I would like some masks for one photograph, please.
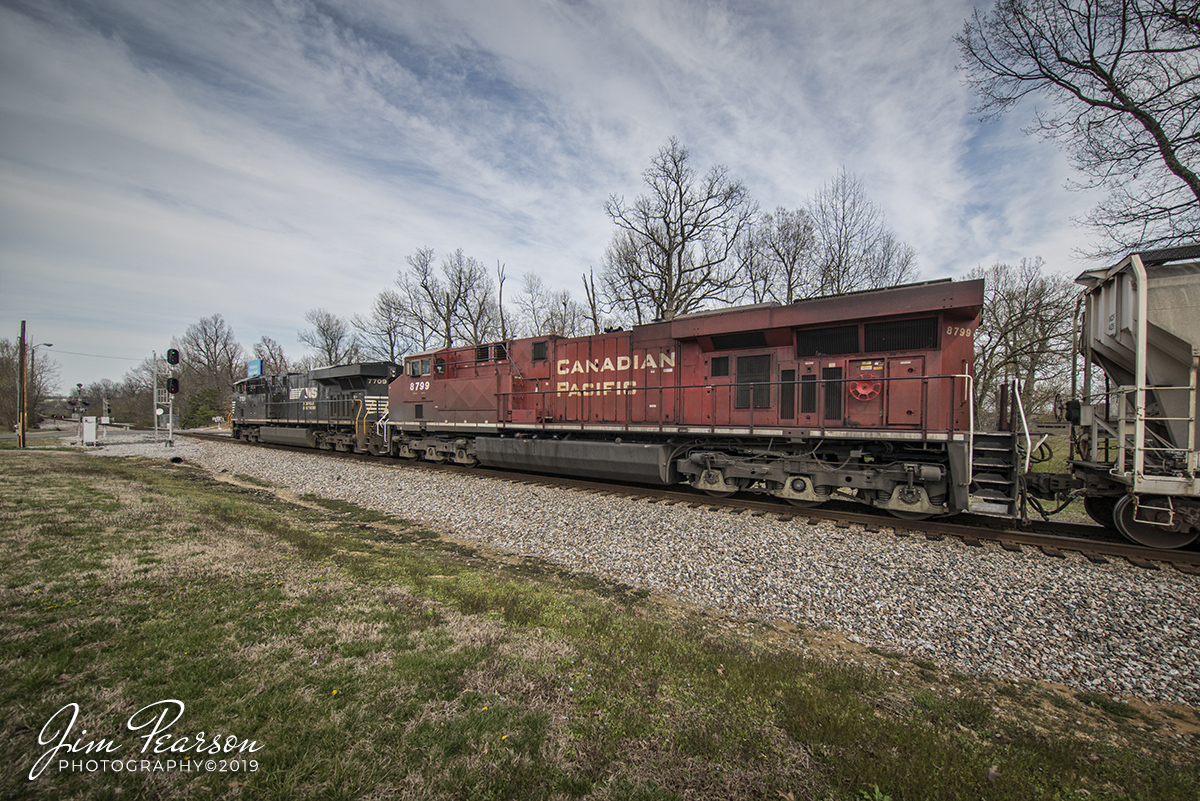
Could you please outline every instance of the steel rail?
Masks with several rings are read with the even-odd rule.
[[[181,435],[196,439],[364,461],[386,468],[436,470],[515,483],[557,487],[603,495],[618,496],[668,505],[680,505],[759,517],[772,516],[781,521],[802,519],[811,524],[830,523],[845,529],[856,525],[870,531],[892,530],[898,536],[922,536],[929,540],[955,539],[970,547],[992,542],[1012,553],[1034,548],[1049,557],[1064,558],[1067,552],[1079,553],[1093,563],[1106,563],[1110,557],[1124,560],[1137,567],[1154,570],[1165,564],[1187,574],[1200,574],[1200,550],[1167,550],[1146,548],[1124,540],[1094,539],[1082,536],[1086,530],[1100,536],[1117,534],[1101,527],[1073,524],[1053,524],[1056,529],[1075,532],[1071,535],[1017,528],[1004,519],[969,515],[969,523],[935,519],[907,520],[883,513],[852,510],[837,506],[836,501],[811,508],[796,507],[779,500],[760,500],[749,497],[712,497],[696,491],[643,485],[616,483],[528,472],[517,472],[419,460],[385,459],[368,454],[267,443],[249,443],[224,435],[197,432]],[[1043,528],[1048,524],[1035,524],[1030,528]]]

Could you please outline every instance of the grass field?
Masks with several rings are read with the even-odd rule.
[[[1070,444],[1066,434],[1055,434],[1046,439],[1042,448],[1036,450],[1033,455],[1033,461],[1030,466],[1030,471],[1036,473],[1068,473],[1068,458],[1070,454]],[[1052,515],[1052,519],[1060,522],[1084,524],[1092,524],[1096,523],[1086,513],[1082,499],[1076,498]],[[1048,500],[1040,503],[1047,512],[1054,512],[1059,504]],[[1028,513],[1037,520],[1036,512],[1031,508]]]
[[[0,797],[66,798],[856,799],[1075,798],[1196,799],[1200,792],[1196,743],[1200,714],[1188,707],[1152,707],[1040,685],[968,678],[901,654],[855,647],[833,632],[806,631],[781,623],[730,620],[646,598],[644,593],[537,562],[487,554],[414,525],[340,502],[293,496],[245,476],[216,479],[189,465],[96,458],[69,451],[18,451],[0,449],[0,627],[5,645],[0,664],[1,747],[12,767],[0,774]]]

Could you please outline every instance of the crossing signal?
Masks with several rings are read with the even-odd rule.
[[[177,365],[180,360],[179,350],[172,348],[167,350],[166,357],[168,364],[173,365]]]
[[[177,378],[171,377],[167,379],[167,392],[174,394],[179,391],[179,382]]]

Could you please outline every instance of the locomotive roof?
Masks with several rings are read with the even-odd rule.
[[[788,304],[766,303],[707,310],[667,320],[633,326],[634,331],[649,331],[659,327],[665,337],[682,340],[753,331],[789,330],[795,328],[861,321],[867,319],[942,313],[967,319],[977,316],[984,302],[984,281],[980,279],[961,281],[940,279],[930,281],[807,299]],[[408,355],[406,361],[434,356],[448,351],[469,350],[477,346],[460,345],[447,348],[440,348]],[[534,339],[559,339],[563,337],[543,335]]]
[[[1150,277],[1164,277],[1172,275],[1195,273],[1200,267],[1200,243],[1167,248],[1132,252],[1117,263],[1108,267],[1083,271],[1074,281],[1091,291],[1114,275],[1129,268],[1133,254],[1139,256]],[[1194,263],[1179,263],[1190,261]]]
[[[322,368],[311,371],[310,376],[313,380],[320,382],[329,382],[347,378],[360,377],[378,377],[389,378],[397,374],[398,366],[389,362],[367,362]]]
[[[940,312],[968,318],[976,316],[983,304],[984,284],[982,280],[961,281],[939,280],[895,287],[807,299],[787,305],[757,305],[715,310],[710,313],[676,318],[665,323],[670,326],[670,338],[683,340],[720,334],[748,331],[794,328],[852,322],[875,318],[918,315]]]
[[[243,383],[275,381],[286,378],[300,378],[326,383],[336,382],[343,379],[359,377],[374,377],[391,378],[399,373],[399,366],[389,362],[368,362],[321,368],[307,372],[290,372],[282,374],[269,374],[244,377],[234,383],[235,387]]]

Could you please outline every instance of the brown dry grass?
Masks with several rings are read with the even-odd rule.
[[[262,771],[239,776],[135,775],[101,777],[58,774],[39,785],[0,779],[0,794],[84,797],[110,789],[129,797],[594,798],[854,798],[877,783],[900,797],[956,798],[964,786],[976,797],[1027,797],[1119,786],[1133,797],[1186,797],[1195,786],[1169,769],[1200,719],[1189,709],[1137,708],[1134,720],[1118,720],[1061,689],[972,680],[896,655],[873,653],[832,632],[802,631],[781,622],[741,621],[672,604],[644,602],[636,593],[528,560],[489,554],[402,521],[293,495],[237,476],[214,480],[195,468],[86,459],[69,453],[0,454],[0,632],[12,651],[0,658],[0,708],[7,712],[0,747],[28,762],[40,723],[68,700],[81,703],[89,730],[113,733],[134,708],[163,696],[187,699],[191,728],[232,732],[265,744]]]

